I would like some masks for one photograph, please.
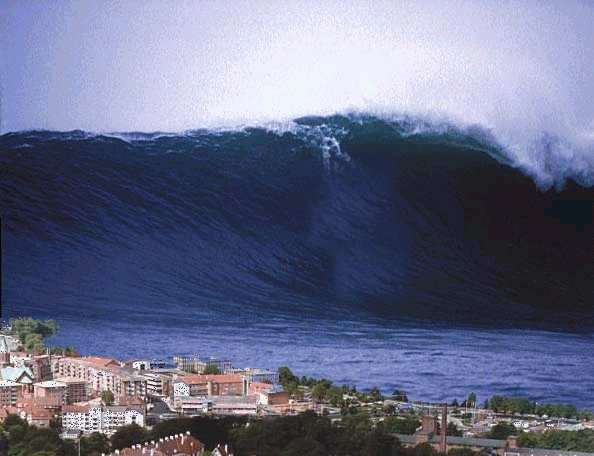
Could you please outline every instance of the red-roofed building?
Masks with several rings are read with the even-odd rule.
[[[39,427],[49,428],[51,421],[54,417],[54,413],[52,411],[42,407],[30,406],[26,406],[20,410],[20,416],[24,419],[31,425]]]
[[[179,434],[163,438],[158,441],[153,441],[140,444],[111,453],[110,456],[201,456],[204,454],[204,444],[192,436],[188,432],[184,434]]]
[[[191,375],[180,377],[174,382],[174,397],[201,396],[245,396],[248,392],[248,384],[247,380],[244,376],[237,374],[222,374],[218,375]]]
[[[102,367],[121,367],[122,365],[118,360],[110,358],[99,357],[93,356],[84,357],[80,358],[80,359]]]
[[[252,395],[267,392],[273,389],[273,385],[269,383],[259,382],[254,382],[249,385],[249,395]]]

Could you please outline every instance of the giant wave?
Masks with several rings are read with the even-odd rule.
[[[531,325],[589,327],[593,311],[594,243],[592,175],[569,160],[558,162],[552,148],[561,146],[557,138],[544,137],[538,149],[545,167],[535,168],[519,161],[487,131],[476,126],[460,127],[405,117],[383,118],[360,114],[301,118],[292,122],[225,130],[194,130],[181,134],[159,133],[92,134],[79,131],[65,133],[38,131],[5,134],[0,139],[0,188],[5,276],[4,301],[13,313],[31,313],[51,307],[53,313],[124,315],[131,308],[163,314],[176,310],[216,312],[220,319],[240,312],[246,319],[256,315],[301,315],[305,312],[331,318],[346,314],[384,319],[417,319],[462,324]]]

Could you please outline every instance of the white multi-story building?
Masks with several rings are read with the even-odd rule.
[[[120,427],[132,424],[136,424],[143,427],[145,423],[145,416],[143,407],[124,406],[85,405],[83,406],[71,405],[63,407],[62,425],[66,433],[70,433],[76,431],[87,433],[99,432],[109,434],[114,432]]]
[[[138,374],[146,380],[146,388],[148,396],[159,397],[163,398],[170,396],[171,393],[173,380],[179,375],[179,371],[168,369],[155,369],[157,370],[145,371]]]

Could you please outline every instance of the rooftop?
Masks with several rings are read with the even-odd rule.
[[[17,381],[24,376],[29,377],[29,378],[20,383],[32,383],[33,374],[29,368],[25,367],[6,367],[1,369],[0,370],[0,377],[4,380],[13,381]]]
[[[35,387],[50,388],[54,388],[65,387],[66,385],[65,383],[55,380],[50,380],[46,381],[40,382],[34,384]]]
[[[211,375],[189,375],[181,377],[177,380],[180,382],[191,385],[192,384],[199,384],[208,382],[227,383],[240,383],[243,381],[243,377],[238,374],[215,374]]]
[[[55,381],[60,382],[66,384],[77,384],[81,383],[86,384],[86,381],[83,380],[78,378],[72,377],[59,377],[61,378],[56,378]]]
[[[144,456],[152,454],[155,456],[166,456],[182,454],[194,454],[199,452],[204,448],[204,444],[192,436],[188,432],[184,434],[178,434],[159,439],[159,441],[153,441],[135,445],[129,448],[125,448],[116,453],[110,453],[111,456],[117,455],[122,456]]]

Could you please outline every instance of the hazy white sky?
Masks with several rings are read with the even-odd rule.
[[[327,113],[348,109],[383,110],[421,114],[436,113],[494,128],[501,136],[513,138],[517,131],[548,131],[576,136],[594,133],[594,2],[546,1],[497,2],[489,1],[332,2],[314,1],[169,1],[0,1],[0,50],[3,97],[2,131],[38,128],[65,130],[77,128],[96,131],[177,130],[228,123],[284,119],[306,114]]]

